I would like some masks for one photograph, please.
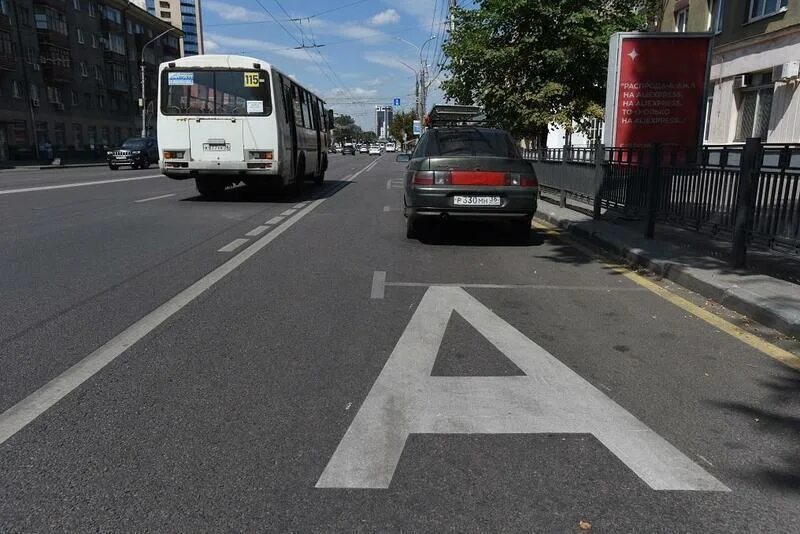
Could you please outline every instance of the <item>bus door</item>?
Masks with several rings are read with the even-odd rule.
[[[293,179],[296,175],[296,171],[298,150],[297,131],[296,122],[294,111],[294,104],[295,92],[289,82],[284,78],[282,74],[279,75],[286,116],[289,125],[290,141],[291,163],[291,176]]]
[[[323,146],[321,133],[324,128],[322,124],[323,117],[320,115],[319,108],[319,101],[315,99],[313,106],[314,122],[316,127],[317,155],[317,163],[314,175],[322,174],[323,170],[322,165],[323,150],[326,150]]]

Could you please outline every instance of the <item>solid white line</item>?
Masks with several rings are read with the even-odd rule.
[[[217,252],[231,252],[235,250],[249,241],[248,239],[242,238],[237,238],[228,244],[217,250]]]
[[[282,216],[276,216],[265,222],[265,224],[269,225],[276,224],[280,223],[285,218]]]
[[[176,193],[170,193],[172,194],[168,194],[147,198],[134,201],[134,203],[140,203],[171,197],[176,195]]]
[[[79,187],[98,185],[121,182],[133,181],[164,177],[160,174],[158,175],[152,175],[133,177],[114,179],[86,182],[34,187],[5,190],[0,190],[0,195],[30,192],[59,189]]]
[[[0,415],[0,445],[7,440],[94,375],[153,330],[261,250],[330,197],[326,197],[314,201],[307,207],[268,233],[212,271],[142,318],[77,363],[7,410]],[[352,181],[364,169],[344,179],[345,182]]]
[[[248,232],[245,235],[249,237],[255,237],[261,234],[268,229],[268,226],[262,226],[259,226]]]
[[[281,213],[282,216],[290,216],[294,214],[297,210],[295,209],[288,209]]]
[[[370,299],[384,299],[386,280],[386,271],[374,271],[373,276],[371,292]]]

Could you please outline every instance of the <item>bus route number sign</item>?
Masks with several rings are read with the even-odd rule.
[[[259,76],[259,72],[244,72],[244,87],[259,87],[260,83]]]

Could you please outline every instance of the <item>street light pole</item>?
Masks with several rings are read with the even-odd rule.
[[[420,81],[419,72],[415,69],[401,60],[398,60],[400,63],[410,70],[415,74],[415,94],[416,98],[415,103],[415,110],[419,119],[420,117]]]
[[[142,46],[140,57],[141,95],[142,119],[142,125],[141,136],[142,138],[146,137],[146,101],[145,78],[145,65],[144,54],[146,47],[153,43],[171,31],[171,29],[166,30],[149,41]]]

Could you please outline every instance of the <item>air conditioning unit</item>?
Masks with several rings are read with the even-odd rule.
[[[773,72],[772,79],[778,81],[789,81],[800,77],[800,61],[793,61],[777,66],[773,68]]]
[[[749,87],[752,83],[752,74],[744,74],[742,75],[738,75],[734,78],[733,87],[735,89],[740,89]]]
[[[40,106],[40,102],[38,98],[31,98],[31,105],[35,108],[39,108]]]

